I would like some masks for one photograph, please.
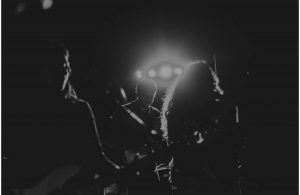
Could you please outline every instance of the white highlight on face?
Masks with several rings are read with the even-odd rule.
[[[70,77],[70,76],[69,72],[65,74],[64,77],[63,85],[62,86],[61,91],[64,91],[65,87],[66,88],[68,81]]]

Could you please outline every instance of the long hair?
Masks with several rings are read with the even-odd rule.
[[[205,61],[201,61],[200,63],[194,64],[186,68],[184,74],[179,77],[177,77],[173,84],[168,88],[165,97],[163,98],[163,102],[161,114],[161,130],[163,131],[163,135],[167,140],[169,137],[169,130],[170,126],[177,126],[169,123],[180,122],[175,120],[170,119],[170,114],[179,117],[186,114],[186,111],[191,113],[191,107],[187,107],[187,103],[197,108],[197,104],[203,103],[201,101],[195,100],[189,101],[189,97],[195,96],[195,98],[202,95],[202,91],[201,86],[205,86],[204,88],[209,92],[208,101],[213,101],[216,95],[223,95],[224,93],[220,86],[220,81],[216,74],[213,70]],[[192,85],[195,87],[188,87]]]

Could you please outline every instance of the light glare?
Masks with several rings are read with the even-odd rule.
[[[148,74],[149,77],[154,78],[156,75],[156,71],[152,69],[152,70],[149,71]]]
[[[181,75],[183,72],[182,68],[177,67],[177,68],[174,69],[174,73],[177,75]]]
[[[43,9],[45,9],[46,10],[51,8],[53,4],[53,1],[51,0],[42,0],[41,2]]]
[[[142,77],[142,72],[139,70],[137,70],[135,75],[137,79],[141,79]]]
[[[161,76],[164,78],[169,78],[171,76],[172,72],[171,68],[168,66],[163,66],[160,71]]]

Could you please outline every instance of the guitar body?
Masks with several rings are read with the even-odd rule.
[[[24,189],[13,189],[14,194],[19,195],[46,195],[57,194],[54,192],[61,192],[64,184],[70,179],[80,172],[80,167],[76,165],[69,165],[57,169],[53,171],[50,173],[38,183],[34,186],[30,188]]]

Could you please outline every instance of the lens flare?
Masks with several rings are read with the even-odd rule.
[[[139,70],[137,70],[135,74],[136,78],[138,79],[142,79],[143,76],[141,71]]]
[[[149,77],[154,78],[156,75],[156,71],[152,69],[150,71],[149,69],[148,75]]]
[[[162,67],[160,71],[160,74],[162,78],[169,79],[167,78],[171,77],[172,73],[172,70],[169,66],[165,65],[163,66]]]
[[[174,73],[177,75],[181,75],[183,73],[183,69],[179,67],[178,67],[174,69]]]

